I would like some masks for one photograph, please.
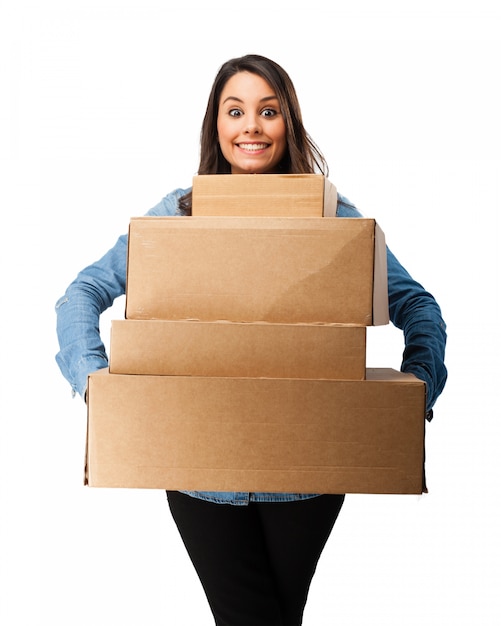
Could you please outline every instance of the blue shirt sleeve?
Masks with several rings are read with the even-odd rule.
[[[432,408],[445,385],[447,377],[447,372],[445,364],[446,328],[439,305],[433,296],[411,277],[388,248],[387,252],[388,264],[388,286],[390,321],[404,333],[404,347],[401,371],[412,373],[426,383],[427,393],[427,416],[430,420],[433,415]]]
[[[437,399],[444,388],[447,378],[447,371],[444,360],[447,336],[445,323],[439,305],[433,296],[407,272],[387,246],[388,286],[389,312],[390,321],[404,333],[404,348],[401,366],[402,371],[412,373],[418,378],[426,383],[427,397],[427,419],[431,419],[433,415],[432,409]],[[362,217],[361,213],[344,196],[338,195],[338,205],[337,216],[342,217]]]
[[[56,356],[56,361],[63,375],[70,384],[73,392],[85,397],[88,375],[92,372],[108,366],[108,357],[101,338],[99,322],[101,314],[112,305],[115,299],[125,293],[126,285],[126,266],[128,234],[119,237],[115,245],[99,260],[80,271],[56,303],[56,312],[57,316],[56,329],[60,349]],[[146,215],[157,216],[168,216],[177,214],[178,199],[189,190],[176,189],[161,200],[158,204],[148,211]]]

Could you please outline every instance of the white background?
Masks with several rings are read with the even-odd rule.
[[[427,471],[429,494],[422,496],[349,496],[318,567],[304,619],[305,626],[415,626],[489,626],[501,623],[499,505],[501,416],[498,397],[499,309],[500,112],[499,73],[501,19],[497,2],[306,2],[237,3],[145,0],[28,0],[0,2],[0,139],[2,338],[0,465],[1,580],[0,623],[6,626],[111,626],[210,625],[212,621],[201,588],[171,520],[163,492],[89,489],[82,482],[86,414],[82,400],[74,398],[57,368],[54,303],[80,268],[101,256],[127,228],[130,216],[143,214],[176,186],[189,186],[198,165],[198,136],[209,90],[218,67],[230,57],[253,52],[270,56],[284,66],[296,84],[306,126],[329,160],[331,181],[368,216],[379,220],[391,248],[411,273],[437,297],[448,325],[449,382],[427,430]],[[401,334],[392,327],[369,329],[368,365],[398,368],[403,345]],[[103,318],[102,333],[107,342],[110,319],[124,317],[122,300]]]

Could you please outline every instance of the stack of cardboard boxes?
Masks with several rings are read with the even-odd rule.
[[[337,493],[421,493],[424,489],[424,434],[425,384],[410,375],[384,368],[366,369],[366,327],[388,322],[386,251],[383,234],[374,219],[335,218],[337,194],[334,186],[320,175],[258,175],[250,176],[196,176],[193,183],[193,217],[137,217],[130,221],[125,319],[112,321],[109,368],[89,376],[86,481],[90,486],[220,491],[249,491]]]

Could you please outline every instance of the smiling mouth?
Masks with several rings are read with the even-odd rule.
[[[241,144],[237,144],[240,149],[251,152],[259,151],[265,149],[270,145],[266,143],[249,143],[251,144],[243,143],[239,143]]]

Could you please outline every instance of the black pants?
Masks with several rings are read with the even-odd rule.
[[[170,508],[185,545],[203,586],[217,626],[297,626],[301,624],[310,584],[320,556],[344,501],[344,495],[325,495],[301,501],[277,503],[250,503],[247,507],[206,502],[178,492],[167,492]]]

